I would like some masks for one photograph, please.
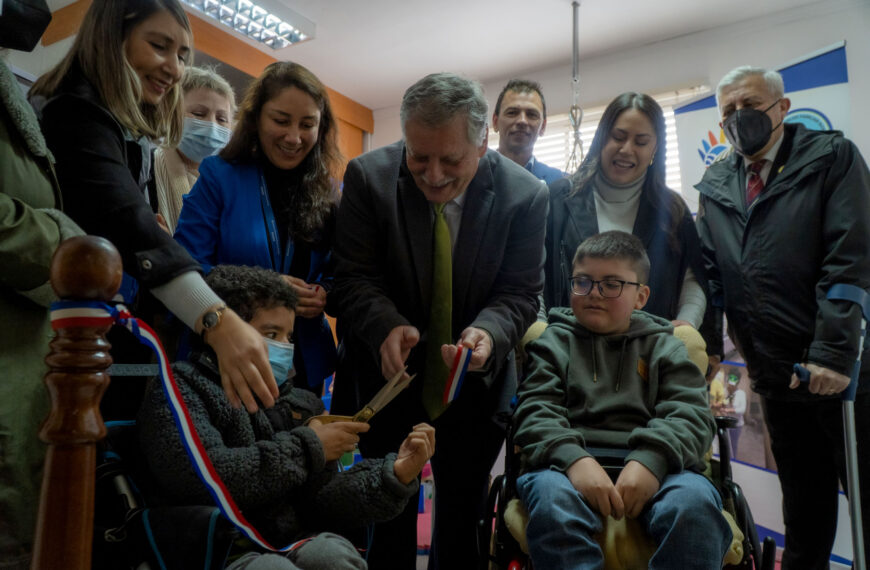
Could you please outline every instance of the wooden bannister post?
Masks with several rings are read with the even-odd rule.
[[[90,570],[91,564],[95,476],[96,442],[105,437],[106,429],[99,411],[100,400],[110,380],[105,370],[111,365],[110,346],[104,337],[111,325],[59,329],[50,345],[50,354],[45,358],[50,370],[44,378],[51,400],[51,411],[40,432],[40,438],[48,444],[42,485],[32,568],[38,570]],[[118,252],[108,240],[92,236],[82,236],[67,240],[58,247],[51,264],[51,282],[56,293],[63,300],[110,300],[121,286],[122,264]]]

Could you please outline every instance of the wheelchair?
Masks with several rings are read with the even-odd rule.
[[[478,539],[479,551],[486,554],[480,557],[478,570],[530,570],[532,566],[528,553],[514,534],[524,535],[525,529],[518,529],[516,512],[519,504],[516,494],[515,482],[519,474],[519,453],[514,449],[512,428],[508,428],[505,473],[496,477],[491,486],[483,517],[478,524]],[[730,463],[730,447],[727,429],[736,425],[736,418],[721,416],[716,418],[717,431],[716,436],[719,443],[720,459],[710,458],[710,478],[721,495],[724,511],[730,514],[736,527],[744,535],[737,545],[733,542],[724,568],[735,570],[774,570],[776,545],[772,537],[766,537],[762,548],[748,504],[739,486],[732,478]],[[622,467],[624,454],[617,451],[595,456],[607,473],[615,479]],[[653,547],[649,538],[644,536],[649,547]],[[605,568],[614,567],[605,560]]]
[[[92,570],[147,569],[176,569],[201,568],[207,570],[220,570],[224,568],[230,548],[240,535],[234,525],[213,505],[163,506],[144,465],[139,448],[135,421],[106,421],[107,437],[98,446],[96,478]]]

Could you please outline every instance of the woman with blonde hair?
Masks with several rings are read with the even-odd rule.
[[[294,287],[299,298],[295,328],[297,349],[294,361],[296,385],[319,391],[325,378],[332,374],[336,357],[333,336],[323,313],[332,280],[332,247],[338,192],[333,178],[341,159],[336,140],[337,128],[326,88],[313,73],[301,65],[290,62],[277,62],[268,66],[248,88],[230,142],[217,156],[207,158],[200,166],[200,178],[184,202],[175,237],[208,271],[216,264],[253,265],[277,271]]]
[[[190,192],[199,175],[198,169],[200,161],[222,149],[229,140],[236,107],[234,92],[229,83],[211,67],[186,67],[181,83],[183,93],[184,125],[181,139],[176,147],[160,147],[155,153],[155,177],[158,202],[158,212],[170,232],[174,233],[182,205],[182,196]]]
[[[232,403],[254,412],[260,404],[271,407],[278,392],[261,336],[227,307],[205,283],[198,263],[160,227],[157,217],[152,171],[152,149],[158,141],[174,146],[182,136],[183,112],[179,82],[192,54],[191,27],[178,0],[93,0],[70,51],[59,64],[39,79],[30,90],[31,102],[41,114],[41,123],[47,144],[56,160],[56,171],[67,212],[86,232],[108,238],[121,253],[124,269],[189,327],[201,333],[217,353],[224,390]]]

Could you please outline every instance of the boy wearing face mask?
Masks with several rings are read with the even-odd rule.
[[[262,558],[245,557],[230,568],[365,568],[365,563],[350,542],[336,533],[395,517],[418,488],[417,475],[434,451],[434,429],[425,424],[416,425],[395,454],[362,462],[342,473],[336,460],[353,448],[370,425],[358,422],[304,423],[325,411],[321,400],[309,391],[294,388],[291,381],[293,356],[292,334],[297,298],[293,288],[273,271],[247,266],[216,266],[206,280],[222,299],[264,336],[280,394],[274,407],[252,413],[232,407],[224,394],[215,356],[205,344],[193,352],[189,361],[178,362],[172,367],[178,385],[206,451],[232,498],[250,521],[272,545],[279,546],[306,540],[283,558],[269,554],[268,567]],[[159,490],[172,501],[181,504],[213,504],[213,498],[193,470],[160,385],[152,382],[139,415],[140,445]]]
[[[744,66],[727,73],[716,89],[723,130],[734,148],[709,167],[699,185],[700,201],[697,223],[707,270],[713,307],[724,310],[735,342],[745,359],[753,390],[760,394],[782,490],[786,533],[782,569],[827,569],[837,524],[838,480],[846,487],[845,457],[840,394],[849,384],[850,364],[855,361],[859,345],[860,308],[855,304],[826,300],[826,294],[836,282],[870,288],[870,171],[856,146],[837,131],[809,131],[800,124],[783,123],[790,107],[779,72]],[[865,352],[855,403],[856,431],[865,542],[870,543],[870,359]],[[802,363],[812,372],[810,382],[802,385],[792,373],[793,363]],[[721,353],[722,330],[707,341],[711,354]]]

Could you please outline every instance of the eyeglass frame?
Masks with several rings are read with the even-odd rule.
[[[625,285],[634,285],[640,288],[644,286],[644,284],[639,282],[635,282],[612,278],[597,280],[591,279],[587,277],[572,277],[568,279],[571,292],[572,295],[583,296],[587,296],[591,294],[593,289],[597,286],[599,293],[602,298],[613,299],[620,297],[624,289]],[[619,292],[614,296],[605,295],[602,285],[605,282],[615,282],[620,284]],[[574,280],[585,280],[590,282],[589,289],[586,293],[579,293],[575,291]]]

